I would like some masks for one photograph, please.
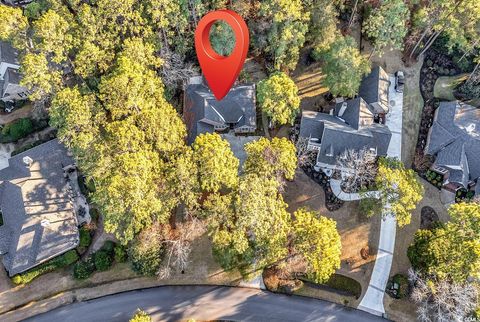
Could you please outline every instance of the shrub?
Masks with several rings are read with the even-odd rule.
[[[116,245],[116,243],[112,241],[108,240],[107,239],[101,249],[102,250],[106,251],[110,256],[113,256],[114,254],[114,249]]]
[[[12,282],[17,285],[22,284],[26,284],[30,282],[37,277],[41,275],[55,270],[56,269],[65,267],[70,265],[76,262],[79,258],[77,253],[75,250],[71,250],[49,261],[39,265],[31,269],[26,272],[16,275],[12,278]]]
[[[95,270],[95,264],[92,260],[91,258],[90,258],[85,261],[80,261],[75,264],[73,274],[74,278],[79,279],[85,279],[91,276],[91,275]]]
[[[82,226],[79,231],[80,235],[80,239],[79,246],[80,247],[88,248],[90,245],[92,241],[92,238],[89,230],[84,226]]]
[[[332,274],[331,278],[324,284],[332,288],[343,291],[347,292],[353,295],[357,298],[359,298],[361,294],[362,290],[361,286],[358,282],[351,278],[338,274]]]
[[[398,284],[399,288],[398,289],[397,298],[401,299],[407,297],[409,292],[409,284],[408,277],[402,274],[397,274],[393,276],[393,282],[397,284]]]
[[[111,266],[113,262],[113,258],[112,257],[107,251],[104,250],[100,250],[94,254],[94,258],[95,268],[99,271],[104,271],[108,270]]]
[[[127,253],[125,247],[121,245],[116,245],[114,249],[114,260],[119,263],[124,262],[127,260]]]
[[[136,273],[143,275],[152,276],[156,274],[160,267],[162,254],[163,251],[159,233],[156,229],[156,225],[143,230],[133,241],[128,249],[127,253],[133,269]]]
[[[34,131],[34,127],[31,119],[27,118],[22,118],[15,121],[4,126],[2,130],[2,136],[4,136],[3,141],[5,142],[12,141],[16,141],[28,135]]]

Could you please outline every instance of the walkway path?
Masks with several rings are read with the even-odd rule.
[[[77,321],[128,321],[135,311],[140,308],[150,314],[153,321],[176,321],[194,319],[198,321],[211,320],[246,321],[353,321],[357,322],[378,321],[382,319],[360,311],[325,301],[302,297],[281,295],[253,289],[212,286],[167,286],[116,294],[98,299],[71,304],[34,317],[27,321],[44,322]]]
[[[385,313],[383,302],[384,295],[389,276],[392,263],[395,243],[396,227],[396,221],[392,216],[388,216],[382,219],[381,226],[379,244],[376,260],[368,289],[358,307],[360,309],[374,314],[381,315]],[[388,148],[387,155],[401,159],[402,141],[403,93],[397,93],[394,88],[395,81],[395,77],[390,77],[391,83],[389,90],[390,108],[390,112],[387,116],[386,124],[392,133],[392,137]]]

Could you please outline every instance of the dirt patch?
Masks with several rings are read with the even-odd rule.
[[[295,180],[287,183],[284,196],[285,200],[289,205],[289,211],[294,211],[305,206],[319,214],[334,219],[337,223],[337,228],[341,236],[342,249],[341,262],[341,268],[336,272],[354,279],[361,284],[363,293],[367,290],[375,260],[375,256],[369,256],[364,260],[361,255],[362,248],[369,247],[369,253],[375,253],[378,247],[378,243],[380,227],[381,222],[379,217],[366,218],[360,214],[358,202],[346,202],[343,207],[336,211],[329,211],[325,205],[325,195],[321,186],[306,175],[301,169],[297,170]],[[314,291],[322,293],[326,291]]]
[[[32,104],[27,104],[23,107],[15,110],[10,113],[4,114],[0,114],[0,125],[3,125],[12,122],[17,119],[31,117],[33,112],[33,109]]]
[[[303,110],[310,110],[326,112],[334,105],[324,96],[328,92],[328,88],[322,84],[325,76],[322,72],[320,62],[315,62],[309,57],[312,49],[311,47],[306,47],[301,51],[301,55],[298,63],[296,69],[292,72],[290,76],[299,88],[299,95],[301,99],[301,103],[300,108]]]

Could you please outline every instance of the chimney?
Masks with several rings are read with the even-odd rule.
[[[338,113],[338,116],[341,117],[342,117],[347,107],[347,103],[345,102],[343,102],[341,107]]]

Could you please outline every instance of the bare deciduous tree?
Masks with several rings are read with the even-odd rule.
[[[185,65],[184,59],[179,55],[172,51],[166,47],[162,47],[160,55],[163,60],[162,70],[161,74],[164,84],[169,87],[175,87],[186,82],[190,77],[194,76],[197,72],[191,64]]]
[[[418,305],[417,313],[420,321],[437,321],[441,322],[445,321],[465,321],[468,316],[474,311],[477,305],[477,299],[478,293],[476,287],[471,283],[459,284],[445,279],[438,281],[428,280],[410,268],[409,273],[409,279],[414,286],[411,295],[412,300]]]
[[[304,137],[299,137],[296,144],[298,163],[299,167],[312,167],[315,165],[318,152],[318,151],[312,149],[308,149],[308,143],[309,139]]]
[[[179,272],[183,272],[188,267],[189,261],[189,256],[191,252],[193,240],[201,236],[205,231],[205,225],[202,221],[195,217],[190,217],[185,222],[179,223],[176,225],[175,229],[171,229],[164,237],[163,243],[166,250],[164,263],[159,270],[157,275],[159,279],[164,279],[169,278],[174,271]]]
[[[348,192],[358,191],[362,188],[367,187],[370,183],[374,181],[377,173],[376,157],[375,154],[366,149],[359,150],[359,151],[350,149],[338,156],[336,165],[342,174],[342,189]]]

